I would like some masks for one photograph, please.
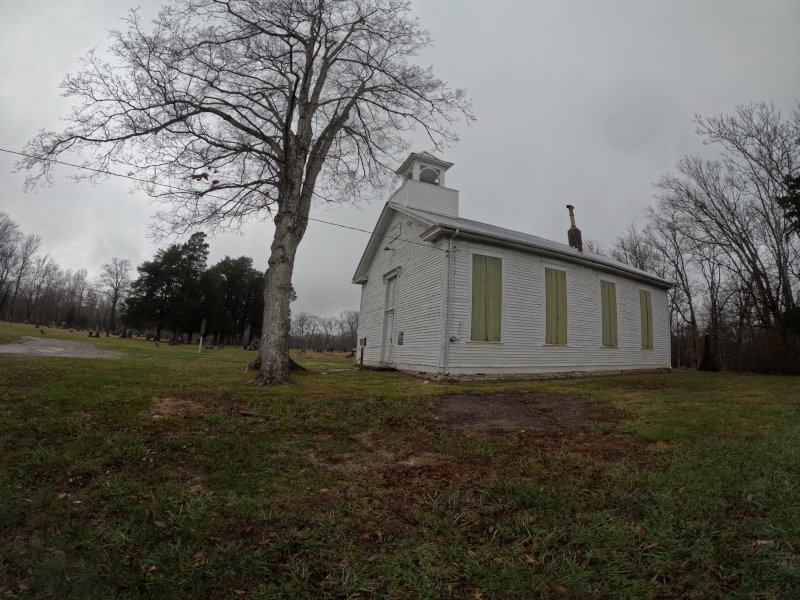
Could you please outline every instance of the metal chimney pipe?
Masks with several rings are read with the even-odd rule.
[[[567,210],[568,208],[571,225],[572,229],[576,227],[576,224],[574,214],[574,206],[572,205],[566,205]]]
[[[580,229],[577,228],[574,215],[574,205],[566,205],[569,212],[571,226],[567,233],[568,235],[568,242],[570,246],[583,253],[582,235]]]

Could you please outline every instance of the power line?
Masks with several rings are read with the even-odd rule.
[[[40,160],[106,175],[126,179],[145,184],[158,186],[177,191],[189,193],[194,193],[196,191],[168,184],[139,178],[134,176],[77,164],[55,159],[21,152],[0,147],[0,152]],[[384,238],[433,249],[443,252],[447,251],[431,244],[398,237],[393,237],[387,234],[376,234],[372,231],[308,216],[306,220],[378,236]],[[230,200],[226,197],[213,194],[205,194],[209,197],[224,200]],[[284,213],[296,217],[296,213]]]

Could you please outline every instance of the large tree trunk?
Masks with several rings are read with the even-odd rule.
[[[271,248],[271,253],[265,277],[264,298],[264,314],[260,353],[261,362],[259,372],[253,383],[264,385],[287,383],[290,379],[291,362],[289,354],[290,316],[290,297],[292,286],[292,277],[296,251],[305,231],[310,203],[309,199],[298,199],[296,210],[289,209],[279,211],[275,219],[276,229]]]

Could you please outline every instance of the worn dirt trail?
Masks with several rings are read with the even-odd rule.
[[[43,337],[39,338],[30,336],[25,336],[10,343],[0,345],[0,353],[34,356],[51,356],[106,359],[120,359],[124,357],[123,353],[103,349],[88,343],[47,338]]]

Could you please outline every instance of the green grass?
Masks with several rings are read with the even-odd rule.
[[[90,342],[129,355],[122,361],[0,356],[0,598],[170,598],[425,597],[484,598],[593,597],[627,598],[800,597],[800,378],[680,372],[537,382],[435,383],[392,373],[351,371],[344,357],[309,353],[297,358],[311,370],[289,385],[266,389],[250,386],[240,369],[255,354],[232,348],[198,354],[196,348],[101,337]],[[517,389],[580,394],[621,417],[575,432],[546,436],[519,430],[496,435],[452,431],[427,417],[442,393]],[[1,323],[0,341],[33,333],[33,327]],[[87,334],[48,330],[47,335],[88,342]],[[159,412],[162,406],[174,406],[175,414]]]

